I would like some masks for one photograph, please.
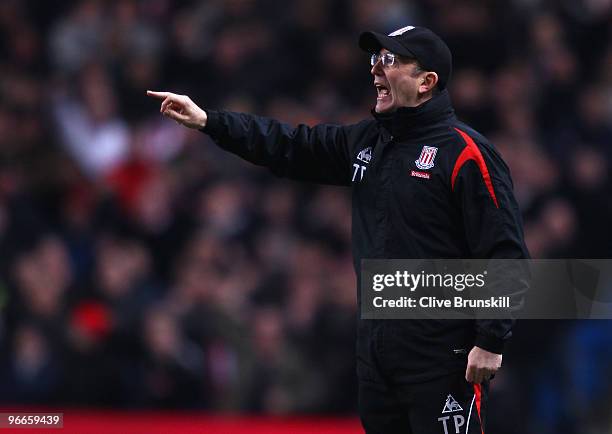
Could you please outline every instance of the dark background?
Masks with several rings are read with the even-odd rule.
[[[204,134],[181,127],[158,114],[159,103],[144,96],[147,88],[189,94],[200,106],[254,112],[293,123],[352,122],[368,117],[376,99],[367,57],[355,43],[360,30],[390,31],[411,23],[429,26],[446,40],[454,54],[454,74],[449,87],[458,116],[489,137],[511,167],[516,195],[524,215],[526,239],[533,258],[611,257],[612,57],[611,4],[610,0],[416,1],[233,0],[229,1],[47,1],[1,0],[0,15],[0,401],[5,405],[61,405],[69,407],[199,409],[264,414],[356,414],[354,364],[355,287],[350,250],[350,206],[348,190],[300,184],[278,179],[217,149]],[[609,433],[612,389],[612,324],[608,321],[578,322],[524,321],[519,324],[501,370],[492,385],[491,433]]]

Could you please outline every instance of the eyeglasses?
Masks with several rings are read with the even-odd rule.
[[[371,66],[372,66],[376,65],[379,60],[380,60],[383,66],[391,66],[395,64],[397,59],[396,55],[395,54],[390,52],[385,52],[387,53],[381,54],[383,55],[375,53],[371,55],[370,62]]]

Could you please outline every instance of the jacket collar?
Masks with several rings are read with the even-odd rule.
[[[449,94],[446,89],[431,99],[416,107],[402,107],[392,113],[379,114],[372,110],[372,115],[376,120],[388,133],[397,138],[404,138],[421,134],[425,131],[430,129],[437,124],[443,121],[451,119],[455,117]]]

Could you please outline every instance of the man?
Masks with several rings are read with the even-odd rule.
[[[486,138],[455,118],[446,87],[451,74],[451,53],[443,40],[426,28],[408,26],[387,35],[367,31],[360,36],[359,46],[370,54],[377,97],[372,119],[348,126],[323,125],[290,127],[274,120],[251,115],[201,109],[186,96],[163,92],[147,92],[162,101],[160,112],[180,123],[207,133],[223,148],[259,165],[268,166],[276,175],[325,184],[351,185],[353,202],[353,253],[356,272],[359,280],[361,258],[525,258],[528,254],[523,240],[522,225],[507,166]],[[358,327],[357,356],[360,416],[367,433],[483,433],[489,379],[501,366],[503,345],[511,335],[512,320],[441,321],[427,320],[361,320]]]

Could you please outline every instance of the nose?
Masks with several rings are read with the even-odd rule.
[[[378,59],[376,63],[372,66],[370,73],[375,76],[378,75],[382,75],[383,73],[382,68],[382,64],[380,59]]]

